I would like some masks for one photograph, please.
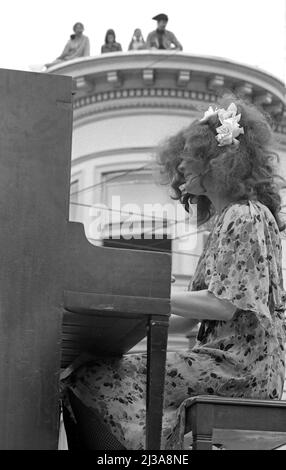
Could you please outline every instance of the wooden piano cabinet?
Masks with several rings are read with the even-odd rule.
[[[59,419],[59,378],[61,366],[67,365],[78,353],[91,346],[110,354],[124,354],[148,333],[149,355],[147,428],[147,448],[159,448],[163,389],[169,308],[171,269],[170,255],[163,253],[95,247],[86,240],[83,224],[68,222],[73,108],[72,103],[72,77],[0,69],[0,92],[2,117],[0,123],[0,215],[1,224],[0,239],[1,252],[0,281],[1,302],[0,307],[0,450],[55,450],[58,445]]]
[[[59,421],[59,388],[62,299],[64,284],[64,250],[67,228],[72,126],[72,78],[11,70],[0,69],[0,93],[1,109],[0,132],[0,219],[1,223],[0,238],[1,253],[0,278],[0,450],[57,450]]]

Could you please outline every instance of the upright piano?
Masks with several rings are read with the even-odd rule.
[[[0,124],[0,216],[1,224],[0,239],[1,253],[0,286],[1,299],[0,308],[0,450],[57,449],[59,425],[59,373],[83,352],[111,355],[123,355],[147,335],[147,376],[146,449],[159,449],[161,428],[168,325],[170,306],[171,259],[169,254],[92,246],[86,238],[83,224],[68,221],[72,130],[72,81],[70,77],[0,69],[0,90],[2,117]]]

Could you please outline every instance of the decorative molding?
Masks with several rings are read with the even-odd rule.
[[[93,87],[92,83],[84,77],[83,76],[81,77],[76,77],[78,78],[74,79],[75,87],[74,85],[75,92],[78,91],[82,92],[87,93],[91,91]]]
[[[239,85],[235,87],[235,93],[241,95],[245,96],[252,95],[253,91],[253,85],[250,83],[245,82],[245,83]]]
[[[177,81],[177,85],[180,86],[185,86],[190,82],[191,76],[191,72],[186,70],[180,70],[178,73]]]
[[[143,69],[142,73],[142,77],[144,84],[148,85],[152,85],[154,82],[154,69]]]
[[[110,71],[106,73],[107,81],[107,82],[113,86],[117,87],[121,85],[120,76],[119,78],[119,73],[116,71]]]
[[[224,85],[225,81],[224,76],[220,75],[214,75],[213,77],[208,80],[208,89],[210,90],[214,90],[218,88],[222,88]]]
[[[79,121],[86,118],[96,116],[106,112],[122,110],[139,109],[144,110],[144,108],[153,109],[169,109],[188,110],[197,113],[202,113],[206,108],[206,104],[215,103],[217,99],[216,93],[198,91],[176,88],[161,88],[149,87],[147,88],[135,88],[110,90],[103,92],[95,93],[77,98],[75,98],[73,103],[74,109],[74,126]],[[274,116],[282,114],[283,108],[282,103],[276,102],[276,104],[265,106],[265,109]],[[276,125],[276,132],[286,134],[285,126],[283,122]],[[272,100],[272,95],[265,93],[258,98],[263,102]]]
[[[200,87],[205,87],[209,80],[209,86],[221,88],[224,79],[228,89],[234,89],[245,83],[253,85],[253,94],[258,95],[267,92],[273,95],[275,101],[285,102],[285,83],[280,79],[258,68],[239,63],[225,58],[196,55],[175,51],[171,55],[169,51],[146,51],[138,51],[103,54],[96,56],[76,59],[72,61],[65,61],[49,68],[48,73],[53,73],[71,76],[75,78],[85,76],[88,80],[89,76],[93,82],[96,78],[97,91],[105,91],[107,83],[103,78],[109,72],[119,71],[121,82],[127,83],[130,76],[139,78],[137,86],[144,85],[142,78],[142,70],[154,69],[155,79],[160,87],[160,81],[167,71],[170,82],[175,82],[182,87],[189,74],[182,74],[178,84],[178,76],[181,71],[190,73],[191,79],[187,86],[196,87],[199,80]],[[194,76],[194,83],[191,82]]]
[[[255,105],[259,106],[262,105],[269,105],[272,103],[273,97],[271,93],[267,92],[263,93],[262,93],[256,96],[255,95],[254,101]]]
[[[212,103],[216,102],[216,95],[211,93],[198,92],[190,90],[171,88],[155,88],[140,88],[121,89],[97,93],[83,97],[74,100],[74,129],[80,126],[86,125],[87,121],[93,121],[103,119],[110,113],[121,113],[140,113],[153,112],[161,110],[165,115],[166,111],[174,113],[179,112],[181,113],[194,114],[194,118],[200,113],[206,110],[206,107]]]
[[[83,107],[92,105],[96,103],[105,103],[109,101],[113,102],[124,99],[133,99],[137,100],[143,98],[162,98],[162,102],[165,98],[170,98],[176,100],[180,99],[184,100],[184,105],[177,101],[177,105],[185,107],[188,106],[187,100],[193,101],[195,100],[207,102],[207,103],[216,101],[216,96],[214,93],[185,90],[174,88],[132,88],[128,89],[122,89],[114,91],[115,90],[91,94],[74,100],[74,108],[75,110]],[[143,105],[141,101],[139,105]],[[163,106],[161,102],[159,106]],[[153,106],[156,106],[155,101]],[[138,100],[137,102],[136,107],[138,104]]]

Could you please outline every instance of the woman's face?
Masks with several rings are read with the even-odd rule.
[[[141,35],[141,30],[140,29],[136,29],[134,32],[134,36],[138,39],[140,39]]]
[[[114,39],[114,35],[111,33],[112,34],[108,34],[107,37],[107,43],[113,43],[115,38]]]
[[[204,194],[206,194],[206,190],[205,189],[201,184],[200,179],[201,181],[201,172],[197,171],[194,170],[193,166],[188,162],[184,160],[183,160],[179,166],[178,169],[183,176],[183,177],[185,181],[184,188],[185,192],[190,193],[197,196]],[[205,184],[205,179],[204,182]]]
[[[79,34],[78,35],[82,33],[83,31],[83,26],[80,24],[76,24],[74,28],[74,30],[75,34]]]

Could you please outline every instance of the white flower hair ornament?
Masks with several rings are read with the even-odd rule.
[[[231,103],[226,111],[224,108],[218,109],[216,108],[215,110],[211,107],[205,112],[204,117],[199,121],[203,123],[207,122],[210,117],[216,115],[218,116],[221,126],[217,127],[216,130],[218,134],[215,139],[218,141],[218,146],[223,146],[232,144],[239,145],[239,141],[237,139],[238,135],[244,134],[244,128],[240,127],[239,122],[241,118],[241,114],[237,114],[237,108],[235,104]]]
[[[200,120],[201,123],[204,123],[208,121],[210,117],[218,114],[219,109],[217,108],[214,109],[210,106],[206,112],[204,114],[203,118],[201,119]]]

